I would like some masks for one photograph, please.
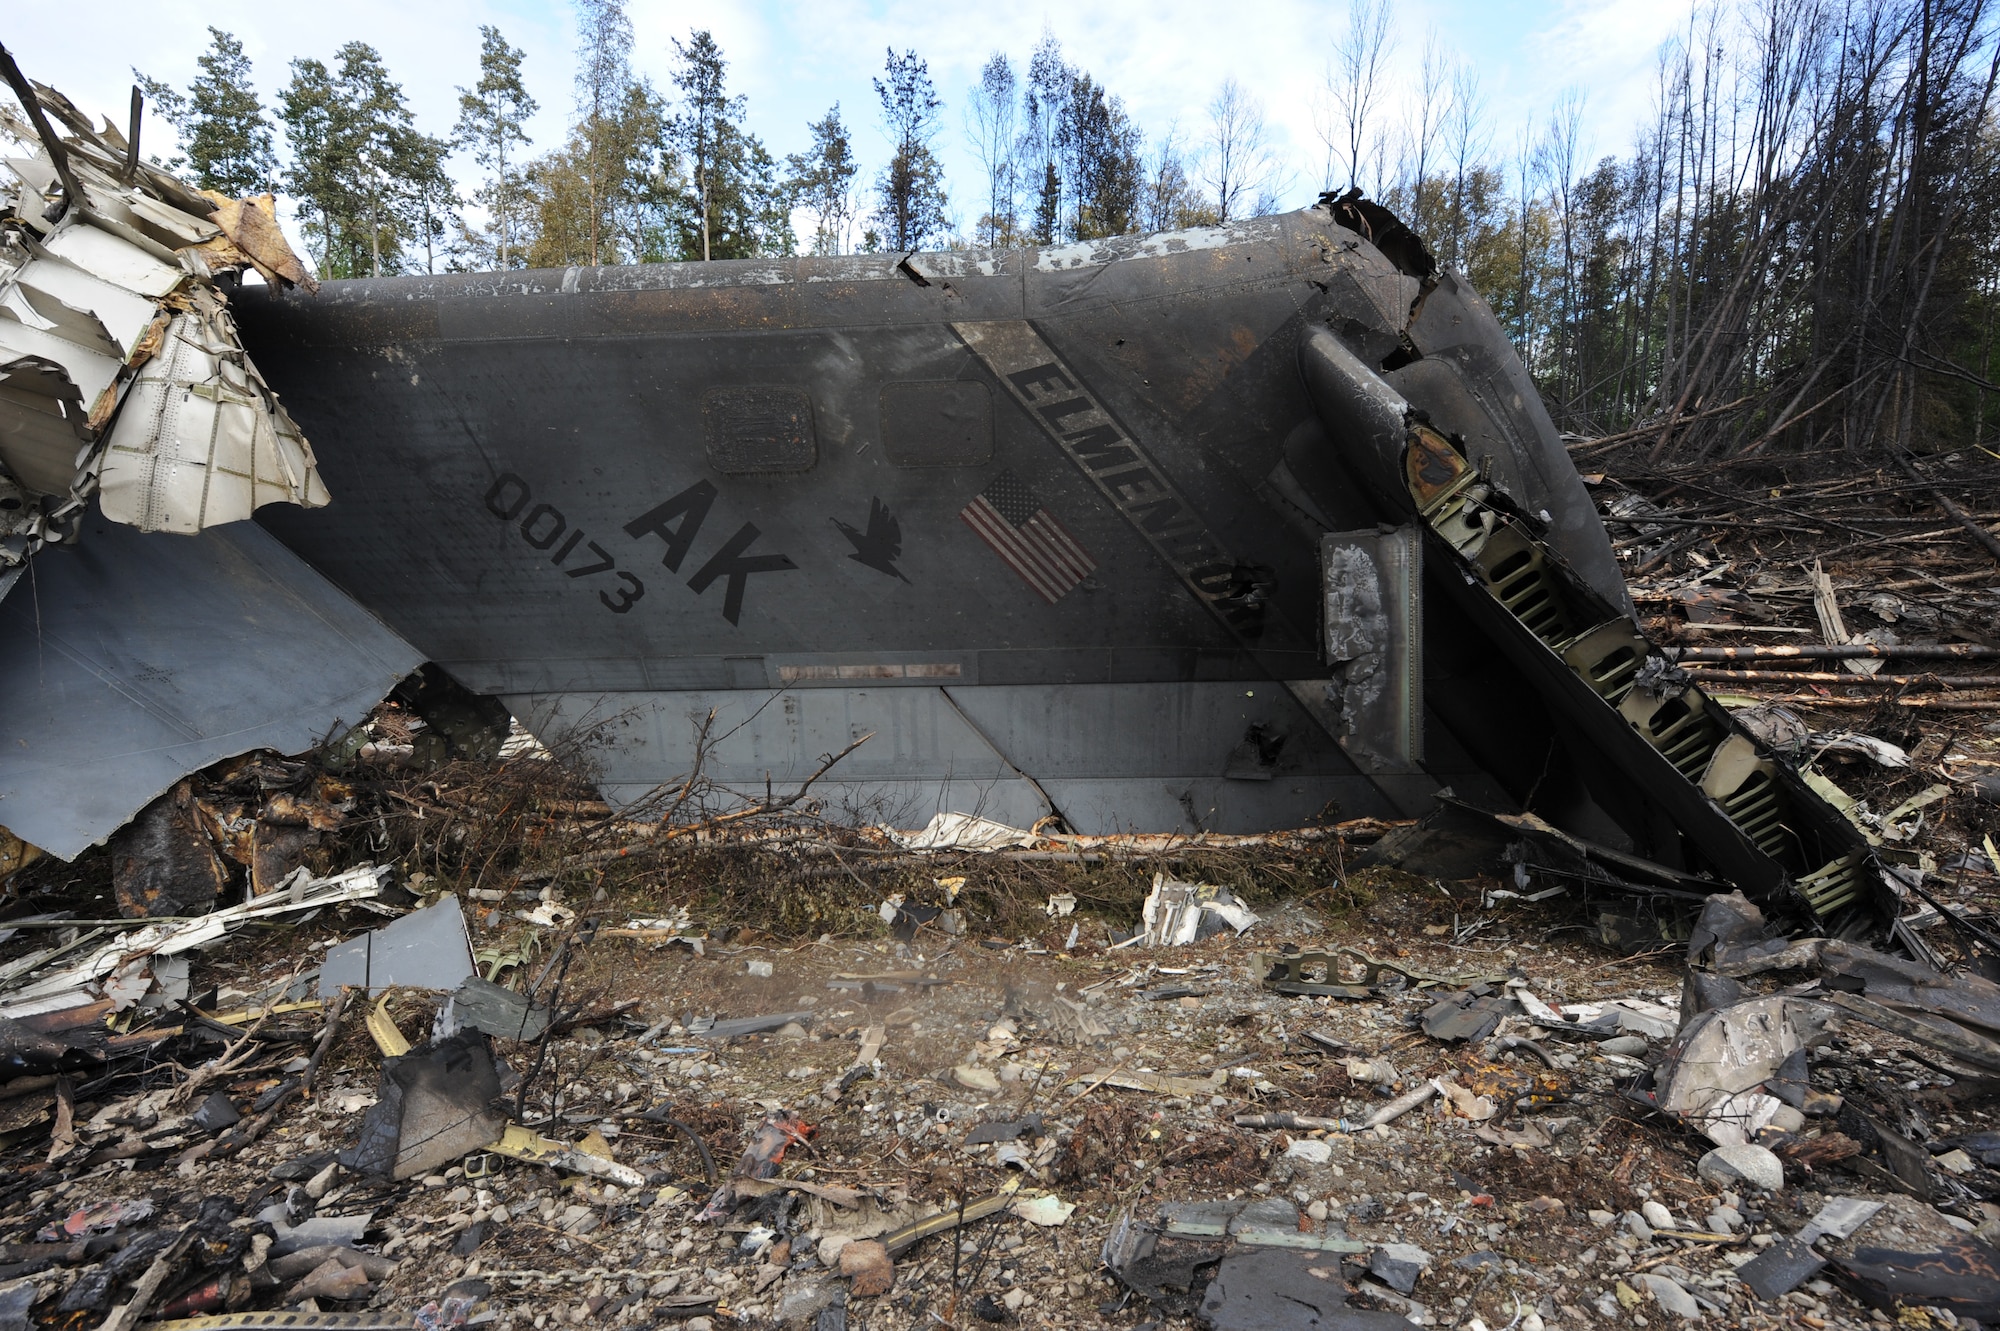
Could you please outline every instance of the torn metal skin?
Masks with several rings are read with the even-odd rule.
[[[326,505],[312,450],[246,351],[231,300],[252,271],[272,290],[318,286],[280,233],[271,196],[236,201],[194,190],[139,157],[136,144],[108,122],[96,126],[61,94],[28,80],[2,47],[0,70],[26,115],[0,111],[0,689],[7,702],[0,738],[0,873],[20,866],[19,842],[66,859],[105,838],[185,774],[260,745],[301,752],[343,720],[351,724],[421,658],[318,574],[244,520],[265,504]],[[283,832],[256,853],[264,881],[295,865],[308,836]],[[33,577],[31,606],[7,594]],[[138,536],[173,532],[179,549]]]
[[[1169,1314],[1185,1314],[1196,1310],[1218,1264],[1233,1254],[1246,1251],[1282,1251],[1313,1257],[1320,1264],[1337,1268],[1340,1254],[1365,1252],[1372,1245],[1348,1238],[1333,1228],[1318,1233],[1305,1226],[1294,1203],[1280,1198],[1250,1201],[1166,1204],[1150,1214],[1134,1209],[1121,1215],[1103,1245],[1104,1266],[1121,1282]],[[1333,1287],[1337,1293],[1344,1287],[1336,1280]]]
[[[1609,809],[1643,856],[1672,870],[1704,871],[1804,920],[1832,927],[1855,920],[1885,925],[1897,916],[1899,897],[1861,833],[1807,784],[1789,761],[1768,749],[1664,659],[1638,628],[1625,604],[1606,597],[1572,568],[1550,539],[1550,521],[1463,454],[1463,448],[1328,330],[1313,330],[1301,342],[1301,366],[1327,427],[1346,431],[1359,476],[1383,504],[1424,523],[1432,558],[1459,575],[1441,579],[1460,609],[1480,626],[1586,745],[1586,755],[1607,778],[1624,772],[1645,792],[1640,805]]]
[[[1877,1246],[1862,1247],[1850,1257],[1833,1259],[1833,1268],[1840,1281],[1869,1306],[1893,1312],[1905,1307],[1937,1307],[1984,1325],[2000,1317],[2000,1251],[1970,1235],[1950,1239],[1927,1251],[1905,1252]]]
[[[43,544],[76,540],[76,520],[94,496],[107,516],[146,531],[190,532],[242,519],[270,501],[320,506],[328,501],[309,446],[248,358],[228,307],[227,289],[252,268],[269,284],[316,287],[278,230],[271,196],[243,201],[194,192],[151,164],[137,162],[125,137],[107,122],[98,128],[53,89],[19,86],[19,70],[6,58],[8,78],[40,124],[0,112],[0,136],[12,142],[7,176],[0,176],[0,489],[12,501],[0,506],[0,568],[16,567]],[[50,117],[68,131],[58,139]]]
[[[13,125],[37,153],[11,203],[0,343],[14,346],[0,448],[13,484],[37,496],[34,541],[66,528],[95,486],[110,517],[176,532],[259,512],[283,545],[473,692],[496,698],[546,741],[588,737],[614,805],[691,770],[745,795],[816,774],[826,808],[978,810],[1009,825],[1216,831],[1305,825],[1332,803],[1351,816],[1416,816],[1446,787],[1476,806],[1556,830],[1591,865],[1622,855],[1705,890],[1722,883],[1828,933],[1893,919],[1896,901],[1861,833],[1642,637],[1599,516],[1492,310],[1389,212],[1351,193],[1278,218],[1034,250],[798,258],[331,282],[312,300],[260,202],[204,199],[150,168],[124,185],[125,142],[49,93],[36,100],[70,131],[64,141]],[[120,292],[115,329],[36,278],[73,269]],[[320,467],[360,504],[321,511]],[[230,289],[214,265],[255,268],[268,285]],[[188,451],[205,429],[231,441],[232,457]],[[218,499],[191,505],[179,482],[197,474]],[[328,454],[317,463],[272,387]],[[879,738],[819,773],[857,732]]]
[[[1324,592],[1322,616],[1326,656],[1335,678],[1327,697],[1339,707],[1341,743],[1373,771],[1420,772],[1423,753],[1422,584],[1422,538],[1418,527],[1408,525],[1371,532],[1331,533],[1322,538],[1321,563]]]

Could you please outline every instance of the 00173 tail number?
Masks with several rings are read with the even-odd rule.
[[[569,578],[581,578],[603,573],[614,573],[621,585],[615,589],[616,597],[602,590],[597,593],[602,604],[613,613],[626,614],[645,593],[643,582],[629,572],[616,569],[614,558],[594,540],[586,541],[583,529],[572,529],[560,511],[546,503],[529,504],[533,495],[526,481],[514,473],[504,473],[496,479],[485,495],[485,506],[495,517],[511,523],[518,519],[518,531],[522,539],[536,551],[552,551],[549,562],[560,569],[581,544],[596,559],[562,570]]]

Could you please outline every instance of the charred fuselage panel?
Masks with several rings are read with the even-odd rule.
[[[1369,528],[1385,517],[1322,426],[1297,370],[1302,332],[1326,327],[1461,430],[1495,473],[1551,518],[1550,539],[1607,601],[1625,593],[1592,505],[1490,310],[1454,278],[1401,266],[1327,206],[1220,228],[1035,251],[791,259],[330,283],[317,298],[246,291],[236,304],[248,342],[316,442],[332,489],[356,496],[328,513],[266,514],[269,528],[476,690],[502,696],[545,733],[594,736],[607,788],[628,794],[691,768],[745,789],[797,779],[863,732],[877,735],[836,769],[829,795],[858,815],[921,815],[943,803],[1025,822],[1056,810],[1076,825],[1252,827],[1308,820],[1333,803],[1348,815],[1423,809],[1437,783],[1503,800],[1541,781],[1546,800],[1582,802],[1581,786],[1528,737],[1551,733],[1533,694],[1449,608],[1426,610],[1424,765],[1401,770],[1346,751],[1320,645],[1320,536]]]

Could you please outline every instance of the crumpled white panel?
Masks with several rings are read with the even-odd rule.
[[[105,516],[145,531],[191,532],[248,518],[257,507],[277,501],[318,508],[328,502],[310,446],[242,350],[227,312],[211,301],[197,300],[197,309],[174,315],[160,351],[143,365],[129,389],[102,457],[98,499]]]

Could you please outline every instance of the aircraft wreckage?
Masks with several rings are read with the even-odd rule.
[[[1895,893],[1861,833],[1645,640],[1603,527],[1521,363],[1486,304],[1387,211],[1355,194],[1224,227],[1033,250],[801,258],[312,283],[279,236],[269,202],[197,194],[139,159],[132,138],[39,90],[0,207],[0,618],[0,826],[64,857],[102,839],[185,772],[256,746],[298,750],[350,723],[424,661],[550,741],[587,736],[608,798],[626,799],[694,768],[746,794],[797,781],[869,733],[816,787],[832,817],[899,821],[953,808],[1024,825],[1052,815],[1075,829],[1249,830],[1452,806],[1501,820],[1553,872],[1688,896],[1734,887],[1832,934],[1874,930],[1895,915]]]

